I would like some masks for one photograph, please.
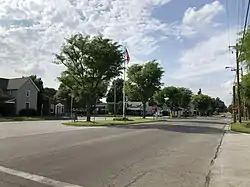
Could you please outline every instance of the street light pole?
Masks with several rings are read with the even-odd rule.
[[[116,93],[116,79],[114,82],[114,115],[116,118],[116,96],[117,98]]]
[[[126,114],[125,115],[126,111],[126,96],[125,89],[126,81],[125,83],[126,73],[126,62],[124,59],[124,73],[123,77],[124,75],[123,89],[123,118],[125,118]]]
[[[235,48],[236,52],[236,68],[231,68],[231,71],[236,71],[236,77],[237,81],[236,79],[237,92],[238,108],[238,115],[239,123],[243,122],[242,121],[242,106],[241,108],[242,104],[241,102],[240,83],[240,71],[239,62],[240,64],[239,59],[239,47],[237,43],[236,46],[229,46],[229,48]],[[243,70],[241,69],[242,72],[241,72],[243,75]],[[226,69],[229,68],[231,67],[226,67]]]

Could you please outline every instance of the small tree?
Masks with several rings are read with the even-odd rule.
[[[109,81],[114,78],[120,75],[122,71],[123,67],[123,53],[120,46],[115,42],[100,35],[95,37],[85,36],[81,34],[77,34],[65,40],[67,41],[62,47],[60,54],[56,54],[55,57],[56,57],[55,62],[57,64],[63,64],[66,68],[62,75],[59,79],[60,82],[68,86],[77,97],[82,98],[86,98],[87,116],[87,121],[90,121],[91,115],[92,106],[96,103],[96,99],[97,99],[100,92],[106,94],[106,89],[102,90]]]
[[[146,116],[146,104],[156,91],[160,89],[161,84],[161,79],[163,75],[164,72],[162,67],[154,60],[141,65],[137,64],[132,65],[128,70],[127,74],[128,78],[127,85],[128,95],[135,96],[133,95],[138,95],[140,98],[143,105],[143,118],[147,117]]]
[[[194,95],[193,97],[193,101],[195,104],[195,105],[199,111],[200,115],[202,115],[207,114],[211,107],[212,102],[212,98],[210,96],[201,94],[199,95]]]
[[[32,75],[31,74],[30,79],[32,79],[32,80],[38,88],[39,89],[37,101],[37,112],[40,116],[42,113],[42,106],[44,103],[44,88],[42,79],[37,77],[36,75]]]

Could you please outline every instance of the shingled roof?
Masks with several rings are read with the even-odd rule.
[[[0,88],[2,91],[7,90],[9,79],[1,78],[0,79]]]
[[[31,80],[33,82],[29,77],[23,77],[21,78],[16,78],[10,79],[0,78],[0,89],[4,91],[9,90],[16,90],[18,89],[29,80]],[[35,84],[34,85],[38,90],[39,92],[39,90]]]
[[[19,78],[9,79],[8,83],[7,90],[13,90],[18,89],[25,83],[30,79],[27,77],[22,77],[24,78]]]

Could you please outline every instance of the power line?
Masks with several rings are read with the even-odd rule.
[[[226,15],[225,19],[227,26],[228,41],[229,45],[231,44],[230,30],[230,26],[229,17],[230,17],[229,10],[229,4],[228,0],[225,0],[226,8],[226,12],[225,17]]]
[[[246,32],[247,22],[248,24],[248,19],[250,4],[250,0],[248,0],[248,4],[247,9],[245,20],[244,26],[243,37],[244,37]],[[243,38],[243,39],[244,39],[245,38]]]

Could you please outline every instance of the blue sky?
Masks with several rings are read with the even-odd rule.
[[[240,18],[243,18],[243,10],[246,6],[246,0],[224,0],[220,1],[208,0],[97,0],[26,0],[22,1],[16,0],[3,0],[0,5],[0,35],[1,47],[0,51],[1,65],[0,74],[4,77],[16,77],[24,75],[36,74],[42,78],[46,86],[57,88],[59,84],[55,79],[65,67],[52,65],[53,54],[59,51],[65,37],[78,32],[90,35],[101,33],[127,46],[131,57],[131,63],[142,63],[148,60],[157,59],[165,69],[163,81],[165,85],[185,86],[197,92],[200,87],[205,94],[221,97],[228,105],[231,101],[231,89],[234,76],[232,72],[227,71],[223,68],[228,65],[234,66],[234,55],[228,52],[228,43],[235,44],[238,27],[242,27],[242,21],[238,22],[238,10],[240,10]]]

